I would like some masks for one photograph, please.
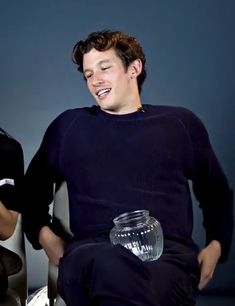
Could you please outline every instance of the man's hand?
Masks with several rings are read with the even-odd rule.
[[[217,264],[219,259],[221,255],[221,246],[219,242],[215,240],[212,240],[209,245],[201,250],[198,256],[198,260],[201,268],[201,274],[200,281],[198,286],[199,290],[202,290],[208,283],[212,278]]]
[[[56,265],[57,267],[59,264],[59,260],[63,255],[64,251],[65,241],[58,236],[54,234],[54,233],[48,226],[44,226],[40,231],[39,236],[39,241],[50,261]]]

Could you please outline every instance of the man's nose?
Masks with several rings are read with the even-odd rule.
[[[94,86],[98,86],[103,83],[103,80],[100,73],[94,73],[92,77],[92,85]]]

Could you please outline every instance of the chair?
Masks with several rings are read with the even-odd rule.
[[[63,182],[60,186],[56,186],[55,191],[54,201],[53,205],[52,218],[57,220],[63,228],[63,230],[67,233],[72,236],[72,234],[70,230],[69,221],[69,209],[68,194],[66,182]],[[47,292],[48,292],[49,305],[51,306],[55,305],[56,306],[65,306],[64,302],[58,294],[57,291],[57,285],[58,269],[53,263],[49,262],[48,275],[48,288]]]
[[[4,241],[0,241],[0,244],[4,247],[9,249],[19,255],[22,261],[23,265],[21,270],[17,273],[8,277],[8,287],[7,298],[5,302],[0,304],[0,306],[12,306],[16,305],[25,306],[27,298],[28,293],[27,284],[27,275],[26,258],[25,243],[24,236],[22,228],[22,224],[21,215],[19,214],[15,230],[11,237]]]

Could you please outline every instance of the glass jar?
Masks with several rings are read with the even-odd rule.
[[[113,245],[120,244],[132,252],[137,256],[143,261],[150,261],[157,260],[161,255],[163,251],[163,234],[161,226],[158,220],[153,217],[149,216],[149,211],[145,210],[136,210],[138,211],[127,212],[120,215],[113,220],[115,226],[111,229],[110,234],[110,240]]]

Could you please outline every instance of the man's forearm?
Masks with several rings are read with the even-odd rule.
[[[17,221],[18,215],[18,213],[14,211],[10,210],[7,209],[1,201],[0,202],[0,240],[5,240],[9,238],[14,232]]]

